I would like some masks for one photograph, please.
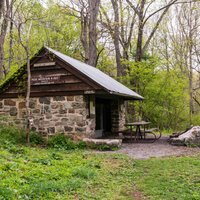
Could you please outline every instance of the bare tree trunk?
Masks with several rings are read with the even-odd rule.
[[[85,63],[88,63],[89,57],[88,36],[88,14],[84,15],[83,9],[81,12],[81,41],[84,51],[84,55]]]
[[[26,101],[26,106],[27,120],[26,135],[26,139],[28,145],[30,142],[30,122],[31,124],[30,119],[30,111],[29,107],[30,99],[31,81],[31,77],[30,64],[30,58],[29,49],[28,45],[26,49],[27,59],[27,76],[28,74],[27,81],[27,86]]]
[[[100,0],[88,0],[89,2],[89,11],[90,15],[89,22],[89,49],[88,56],[89,54],[88,64],[93,66],[96,67],[97,63],[97,17],[99,12]]]
[[[3,77],[4,72],[3,68],[4,70],[3,66],[4,60],[3,45],[3,39],[4,38],[0,37],[0,81]]]
[[[21,32],[22,32],[21,28],[24,22],[21,22],[19,25],[18,30],[18,34],[20,43],[24,49],[26,54],[27,68],[27,82],[26,97],[25,102],[26,100],[26,140],[28,145],[30,142],[30,127],[31,123],[30,116],[30,110],[29,105],[30,101],[31,83],[31,78],[30,61],[30,54],[29,43],[30,37],[32,26],[32,21],[31,21],[29,26],[25,42],[22,41],[22,39]]]
[[[115,49],[115,53],[117,68],[117,76],[123,76],[125,73],[125,71],[122,65],[121,64],[121,59],[122,55],[121,57],[120,46],[120,39],[119,22],[119,10],[118,1],[116,0],[111,0],[114,12],[114,26],[113,37]]]
[[[114,21],[113,22],[106,10],[102,5],[101,7],[101,11],[104,17],[105,17],[105,22],[102,17],[101,19],[101,23],[105,29],[107,29],[109,33],[112,38],[115,49],[115,56],[117,67],[117,74],[118,76],[122,76],[126,74],[126,70],[128,69],[128,66],[121,61],[126,60],[124,61],[129,60],[129,51],[130,49],[133,32],[133,28],[136,20],[136,14],[135,12],[132,16],[132,11],[128,6],[124,4],[123,0],[113,0],[111,1],[113,10],[114,17]]]
[[[177,2],[179,0],[172,0],[164,6],[156,10],[147,17],[145,17],[146,14],[149,7],[153,2],[154,1],[147,2],[149,1],[143,0],[139,1],[139,8],[135,7],[132,2],[133,1],[127,0],[126,0],[127,2],[133,10],[138,16],[138,19],[139,23],[138,28],[137,43],[136,52],[135,61],[141,61],[145,51],[149,45],[151,40],[153,37],[163,19],[166,14],[171,6]],[[153,16],[162,11],[163,11],[159,18],[158,18],[156,22],[153,26],[153,28],[145,43],[143,45],[143,38],[144,28],[147,21]],[[147,4],[146,8],[145,10],[145,6]]]
[[[143,36],[144,22],[143,24],[144,18],[144,8],[146,1],[147,0],[141,0],[138,16],[139,20],[138,31],[137,43],[136,52],[135,61],[141,61],[141,60],[143,56],[142,46],[143,44]]]
[[[97,19],[99,11],[100,4],[100,0],[87,0],[86,2],[80,1],[79,2],[80,6],[80,10],[79,15],[80,13],[81,29],[81,41],[84,51],[84,56],[85,63],[86,63],[95,67],[96,67],[98,58],[97,47]]]
[[[32,27],[32,21],[31,21],[28,32],[27,36],[25,49],[27,57],[27,85],[26,102],[27,118],[27,125],[26,134],[27,144],[31,143],[30,142],[30,127],[31,123],[30,116],[30,111],[29,106],[30,100],[31,84],[31,78],[30,61],[30,54],[29,43],[30,35]]]
[[[4,25],[4,14],[5,6],[5,2],[6,1],[2,0],[0,2],[0,23],[1,21],[0,28],[1,32],[0,33],[0,80],[2,79],[4,71],[3,70],[4,56],[4,52],[3,47],[5,38],[4,34],[5,36]]]
[[[13,57],[13,1],[11,1],[10,8],[10,25],[9,36],[10,34],[9,43],[9,53],[8,64],[7,73],[11,72],[10,71],[11,64]]]
[[[7,31],[9,18],[10,12],[10,7],[9,0],[4,0],[0,1],[0,22],[1,20],[0,29],[0,81],[5,73],[6,75],[6,70],[4,68],[4,44]]]
[[[192,58],[193,42],[194,37],[193,39],[192,27],[193,29],[192,24],[192,4],[190,1],[189,8],[189,25],[188,23],[189,27],[189,37],[187,43],[188,41],[189,53],[189,87],[190,103],[190,109],[189,113],[190,119],[190,125],[192,125],[192,116],[194,113],[193,95],[193,65]]]

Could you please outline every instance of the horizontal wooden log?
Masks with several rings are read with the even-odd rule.
[[[33,97],[37,97],[54,96],[63,96],[82,95],[89,96],[91,96],[87,94],[87,95],[84,94],[84,91],[60,91],[52,92],[48,92],[42,91],[44,92],[31,92],[30,96]],[[1,99],[6,98],[12,98],[25,97],[25,93],[20,92],[18,93],[14,92],[12,93],[6,93],[0,94],[0,97]],[[102,94],[104,98],[114,99],[118,99],[120,97],[112,95],[111,95],[102,90],[95,90],[95,96],[102,97]]]
[[[56,65],[57,66],[52,66],[38,67],[33,67],[32,66],[31,71],[35,71],[48,70],[61,69],[63,69],[61,67]]]
[[[45,76],[54,74],[63,75],[71,75],[71,73],[70,73],[66,70],[63,68],[60,69],[52,68],[47,71],[42,69],[33,71],[31,71],[31,76],[32,76],[47,75]]]
[[[44,75],[46,76],[36,77],[38,76],[32,76],[31,79],[31,85],[48,85],[57,84],[74,83],[81,83],[81,80],[76,77],[72,75],[57,75],[57,74],[53,76],[47,75],[49,76]]]
[[[51,62],[55,62],[55,61],[50,59],[47,55],[43,55],[45,56],[39,58],[37,61],[37,63],[42,63]]]
[[[44,85],[32,85],[31,88],[31,92],[51,92],[68,91],[81,91],[92,90],[94,89],[90,86],[84,83],[80,82],[76,83],[70,83],[60,84],[56,84],[48,85],[50,84]],[[19,88],[15,87],[11,87],[6,93],[15,93],[20,92]]]
[[[90,90],[94,88],[90,88],[92,87],[84,83],[69,83],[67,84],[62,84],[52,85],[54,84],[50,85],[42,85],[32,86],[31,88],[31,92],[45,92],[43,91],[48,92],[46,91],[50,92],[67,91],[81,91]]]

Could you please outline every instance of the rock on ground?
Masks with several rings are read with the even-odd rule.
[[[193,127],[184,133],[180,135],[176,138],[172,138],[170,139],[170,143],[173,145],[193,145],[200,146],[200,126],[195,126]]]

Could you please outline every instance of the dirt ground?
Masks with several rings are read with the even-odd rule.
[[[167,140],[170,137],[164,136],[158,140],[153,143],[145,143],[139,142],[135,143],[123,143],[122,148],[119,150],[114,152],[125,154],[133,158],[138,159],[147,159],[153,157],[161,157],[174,156],[193,155],[200,153],[200,148],[196,147],[196,148],[187,147],[183,146],[173,146],[169,144]]]

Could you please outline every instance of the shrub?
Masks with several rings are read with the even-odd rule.
[[[69,150],[78,149],[82,149],[86,148],[86,143],[82,141],[76,142],[73,141],[70,137],[63,134],[58,134],[49,139],[48,144],[49,147],[54,148],[61,150]]]
[[[63,134],[59,134],[57,135],[56,135],[49,139],[48,144],[49,147],[55,148],[61,150],[69,150],[74,149],[76,148],[76,144],[68,137]]]
[[[87,148],[87,146],[85,142],[84,141],[80,141],[76,143],[76,147],[79,149],[83,149]]]
[[[14,126],[1,126],[0,124],[0,145],[7,148],[10,148],[10,146],[18,144],[25,144],[26,142],[26,135],[25,130],[19,128]],[[30,132],[30,141],[31,145],[35,145],[44,144],[44,140],[40,134],[35,132]]]
[[[0,126],[0,144],[3,145],[8,144],[6,143],[13,144],[25,143],[25,132],[21,129],[18,128],[14,126]]]
[[[36,132],[31,132],[30,135],[30,143],[34,145],[37,145],[44,144],[44,140],[42,136],[40,136],[42,135]]]

